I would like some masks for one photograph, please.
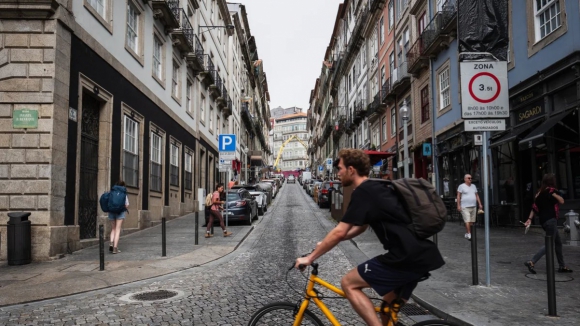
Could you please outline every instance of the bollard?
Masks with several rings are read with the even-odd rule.
[[[198,245],[199,229],[199,213],[197,210],[195,213],[195,245]]]
[[[162,257],[165,257],[166,255],[166,219],[164,216],[162,219]]]
[[[478,271],[477,250],[477,242],[476,229],[475,225],[472,225],[471,230],[471,243],[472,265],[472,285],[479,285],[478,276]]]
[[[545,239],[546,257],[547,279],[548,301],[548,316],[557,317],[556,306],[556,291],[555,284],[554,261],[554,242],[551,236],[546,235]]]
[[[101,223],[99,226],[99,250],[100,266],[99,270],[102,271],[104,271],[104,227]]]

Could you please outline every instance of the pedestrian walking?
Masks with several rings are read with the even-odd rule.
[[[563,273],[569,273],[573,272],[565,264],[562,251],[562,242],[557,227],[557,221],[559,214],[559,205],[563,204],[564,200],[556,188],[556,181],[554,173],[548,173],[543,176],[541,186],[534,198],[534,203],[530,212],[528,220],[524,223],[527,228],[530,224],[535,214],[538,215],[540,224],[544,230],[546,236],[551,236],[555,244],[555,251],[559,266],[558,272]],[[532,274],[536,274],[534,267],[537,262],[545,255],[546,249],[545,244],[533,257],[530,261],[525,262],[524,264]]]
[[[213,237],[210,231],[211,227],[213,224],[213,219],[217,217],[220,222],[220,225],[223,231],[223,236],[226,237],[231,236],[233,233],[226,230],[223,219],[221,212],[220,214],[221,206],[227,202],[225,200],[221,200],[220,196],[224,191],[224,185],[220,183],[216,187],[214,192],[212,196],[212,204],[211,208],[205,236],[207,238]]]
[[[464,222],[466,228],[465,239],[471,240],[471,226],[476,222],[477,212],[477,205],[479,205],[479,209],[483,209],[480,199],[478,195],[477,187],[471,183],[472,177],[467,173],[464,177],[464,182],[458,187],[457,194],[457,210],[461,212]]]
[[[109,202],[111,203],[109,208],[108,219],[110,221],[111,225],[110,243],[109,250],[111,253],[116,254],[121,252],[118,248],[118,244],[120,236],[122,225],[125,218],[125,214],[128,213],[129,202],[124,181],[119,180],[111,190]]]

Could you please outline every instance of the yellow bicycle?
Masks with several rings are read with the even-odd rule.
[[[253,314],[247,326],[274,325],[291,325],[295,326],[304,325],[315,325],[324,326],[323,322],[311,311],[307,309],[311,301],[320,309],[322,313],[330,322],[334,326],[340,326],[340,323],[328,308],[322,301],[322,297],[318,291],[314,288],[315,284],[323,287],[331,291],[344,298],[345,296],[344,292],[340,289],[318,277],[318,263],[313,263],[303,299],[299,303],[283,302],[276,302],[266,305]],[[384,305],[375,307],[376,312],[386,315],[388,320],[386,326],[393,326],[397,325],[398,319],[398,314],[403,304],[402,302],[397,300],[390,305],[381,300]],[[440,320],[428,320],[414,324],[414,326],[452,326],[455,324]]]

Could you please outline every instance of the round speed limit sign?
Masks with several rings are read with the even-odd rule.
[[[502,118],[509,117],[509,99],[507,77],[507,62],[493,61],[495,62],[460,62],[461,76],[462,117],[467,119],[488,118]]]

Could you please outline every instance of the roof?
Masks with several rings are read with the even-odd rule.
[[[299,117],[307,117],[307,113],[297,113],[293,114],[285,115],[281,117],[276,119],[277,121],[282,120],[294,118]]]

